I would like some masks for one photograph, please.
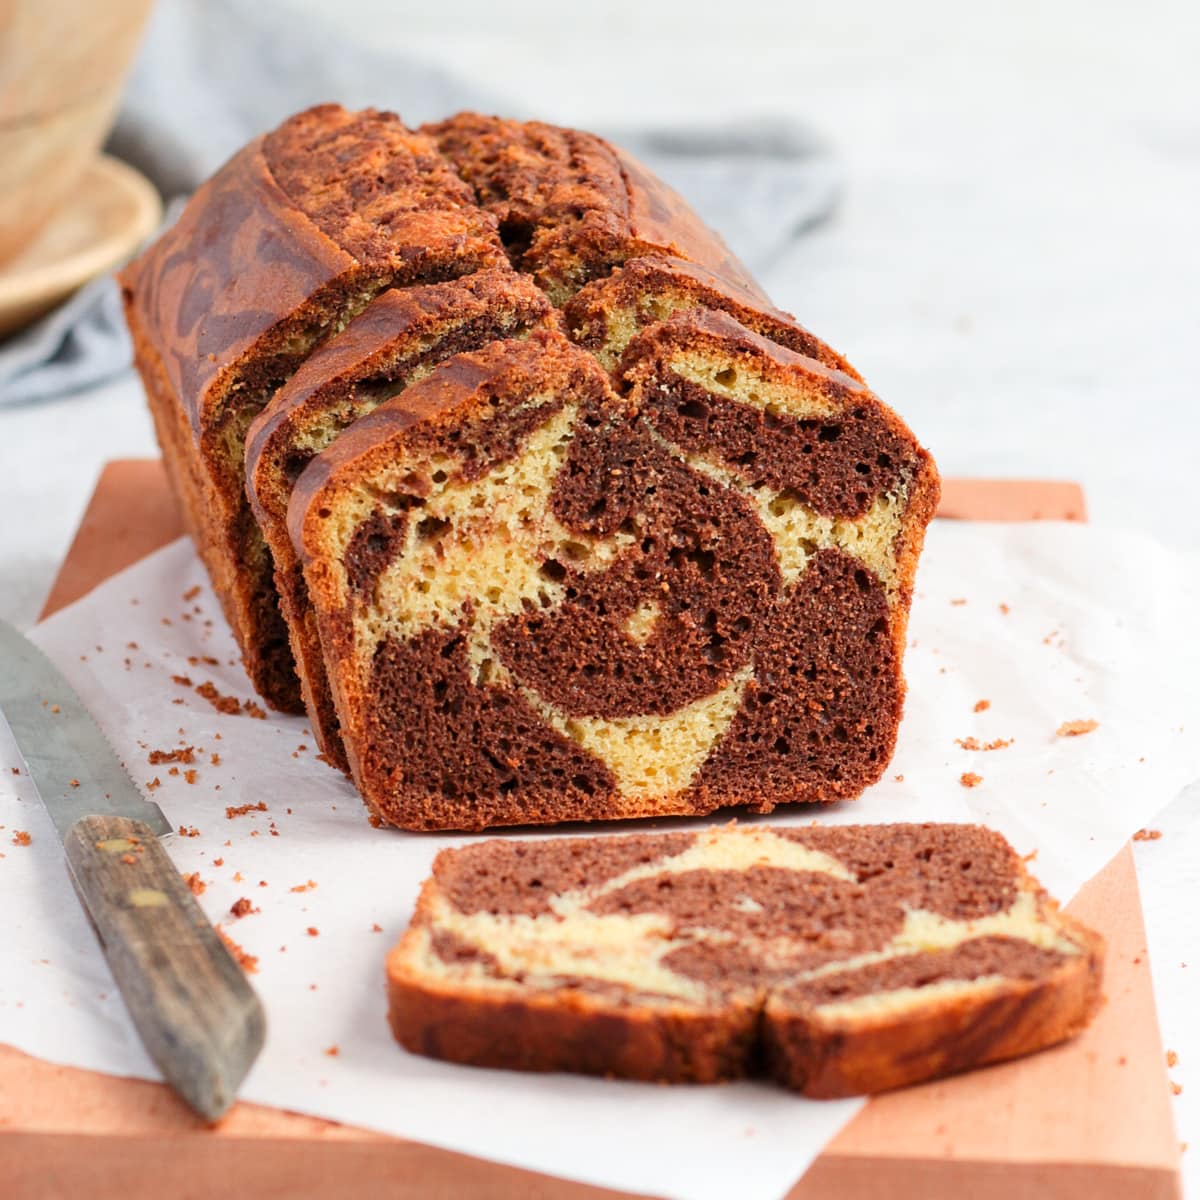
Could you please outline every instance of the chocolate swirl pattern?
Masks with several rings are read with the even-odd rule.
[[[862,386],[754,337],[731,318],[689,313],[649,327],[626,350],[622,396],[591,357],[547,330],[454,357],[353,425],[305,470],[291,496],[289,528],[302,557],[354,777],[377,818],[410,828],[480,828],[487,825],[709,811],[737,803],[766,811],[778,803],[853,795],[880,774],[891,752],[902,703],[898,668],[911,567],[929,503],[928,463],[911,441],[898,452],[899,425]],[[719,435],[698,455],[659,405],[680,365],[676,344],[689,346],[687,371],[716,379],[729,407],[744,410],[763,458],[781,464],[768,475],[721,455]],[[889,439],[894,468],[869,478],[835,454],[809,455],[824,429],[875,419]],[[798,497],[848,473],[876,493],[813,509]],[[861,457],[861,439],[846,437],[846,453]],[[748,396],[732,399],[731,371]],[[503,724],[519,714],[521,736]]]
[[[764,1070],[786,1086],[820,1098],[879,1091],[1027,1053],[1068,1037],[1084,1026],[1098,1004],[1103,945],[1096,935],[1060,913],[1001,837],[977,826],[905,825],[773,830],[729,825],[693,834],[609,838],[601,856],[594,840],[492,841],[439,854],[408,930],[388,959],[390,1014],[395,1035],[411,1051],[478,1065],[611,1074],[639,1079],[708,1082]]]

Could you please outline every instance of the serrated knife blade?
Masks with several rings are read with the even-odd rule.
[[[62,840],[70,876],[92,922],[131,1017],[149,1053],[170,1084],[200,1116],[216,1120],[235,1101],[237,1090],[264,1043],[266,1023],[261,1003],[159,840],[173,831],[158,804],[144,798],[81,700],[47,656],[10,626],[0,620],[0,709],[13,732],[30,774]]]

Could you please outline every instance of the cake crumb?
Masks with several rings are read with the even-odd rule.
[[[226,933],[219,923],[215,928],[222,941],[243,971],[248,974],[257,973],[258,969],[258,957],[248,953]]]
[[[973,710],[974,712],[978,713],[986,711],[990,708],[991,704],[990,700],[986,699],[980,699],[975,704]]]
[[[243,897],[236,900],[231,906],[229,911],[234,917],[239,919],[251,914],[260,912],[260,909],[252,905],[252,902],[247,898]]]
[[[197,584],[187,590],[182,596],[183,601],[189,602],[195,599],[201,592],[201,586]]]
[[[189,688],[193,687],[193,681],[186,675],[177,674],[171,676],[171,681],[180,686]]]
[[[1001,602],[998,606],[999,610],[1002,615],[1008,615],[1011,611],[1010,606],[1006,603]]]
[[[304,892],[315,889],[317,886],[316,882],[310,879],[306,883],[290,887],[290,892],[297,893]]]
[[[147,790],[154,790],[162,786],[160,778],[156,776],[150,781],[146,785]]]
[[[337,1057],[340,1053],[338,1045],[334,1044],[325,1049],[324,1054],[331,1057]]]
[[[210,761],[211,765],[216,766],[221,764],[220,754],[215,752],[211,754]]]
[[[265,802],[260,801],[256,803],[248,803],[237,806],[227,806],[225,811],[227,819],[232,819],[253,812],[264,812],[268,811]]]
[[[1163,835],[1160,829],[1141,828],[1133,834],[1133,841],[1152,841],[1161,839]]]
[[[219,857],[212,860],[212,866],[220,867],[224,865],[224,861],[223,857]]]
[[[197,771],[193,768],[189,768],[184,771],[184,778],[186,783],[190,785],[196,784],[198,776]]]
[[[903,774],[897,774],[894,778],[895,782],[899,783],[903,783],[905,778]]]
[[[26,847],[32,844],[32,840],[31,834],[27,831],[21,830],[15,830],[11,840],[12,845]]]
[[[1166,1065],[1170,1068],[1174,1067],[1179,1063],[1178,1055],[1174,1050],[1168,1049],[1166,1052]]]
[[[1036,848],[1021,857],[1024,863],[1032,863],[1037,859],[1038,853],[1038,849]]]
[[[986,752],[1004,749],[1011,745],[1014,739],[996,739],[982,743],[976,738],[972,736],[955,740],[957,745],[966,750]]]
[[[1183,1086],[1175,1081],[1171,1081],[1171,1090],[1173,1095],[1177,1096],[1181,1094],[1183,1090]]]
[[[72,778],[69,782],[69,786],[74,789],[80,788],[80,781],[76,778]]]
[[[319,929],[313,926],[309,926],[306,931],[307,935],[311,937],[315,937],[319,936]]]
[[[193,838],[200,836],[200,832],[197,827],[182,825],[178,829],[179,834],[184,837]]]
[[[149,754],[148,759],[149,765],[158,765],[166,763],[178,763],[189,764],[194,761],[195,753],[193,745],[167,751],[161,750],[152,750]]]
[[[205,892],[206,888],[205,882],[201,880],[198,872],[193,872],[183,875],[184,881],[193,895],[200,896]]]
[[[237,715],[241,710],[241,703],[233,696],[226,696],[219,693],[212,681],[207,681],[194,689],[196,693],[209,702],[217,711],[227,715]]]
[[[964,606],[968,603],[966,598],[954,598],[950,600],[951,606]]]
[[[1092,719],[1064,721],[1055,732],[1058,737],[1075,737],[1084,735],[1093,731],[1098,727],[1099,722]]]
[[[382,926],[377,922],[372,924],[371,932],[378,933],[382,933]]]
[[[970,788],[974,788],[983,782],[983,777],[973,772],[965,772],[960,777],[960,783],[963,787]]]

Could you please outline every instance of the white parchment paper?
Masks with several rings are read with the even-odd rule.
[[[196,832],[169,840],[180,870],[199,873],[204,908],[259,965],[252,979],[267,1006],[268,1046],[243,1088],[243,1097],[592,1183],[690,1200],[778,1200],[856,1110],[859,1102],[811,1102],[764,1084],[674,1088],[456,1067],[407,1054],[391,1040],[384,1016],[383,955],[401,933],[435,851],[468,838],[371,830],[351,785],[320,762],[304,719],[220,713],[194,689],[206,684],[243,702],[254,696],[190,544],[180,541],[143,561],[37,628],[31,635],[65,671],[141,784],[160,781],[151,791],[174,824]],[[1082,525],[934,523],[922,565],[906,663],[910,692],[899,748],[884,780],[856,802],[745,819],[782,823],[914,820],[982,821],[1002,831],[1023,853],[1037,850],[1035,873],[1064,900],[1200,774],[1200,637],[1200,561],[1144,540]],[[65,874],[59,842],[0,723],[0,897],[7,932],[0,942],[0,1040],[49,1060],[125,1075],[154,1077]],[[150,765],[150,752],[193,746],[194,763]],[[1080,737],[1059,736],[1061,725],[1097,721]],[[243,897],[254,910],[239,920],[229,910]],[[262,803],[266,808],[228,817],[225,810]],[[967,746],[1012,741],[992,751]]]

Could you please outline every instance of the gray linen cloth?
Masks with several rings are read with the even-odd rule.
[[[352,108],[371,106],[394,109],[412,126],[468,108],[527,118],[534,116],[426,62],[380,53],[341,35],[333,25],[317,29],[309,17],[302,24],[282,0],[159,0],[133,71],[121,113],[106,149],[144,172],[170,202],[168,221],[179,210],[179,202],[251,137],[311,104],[333,100]],[[751,270],[764,270],[790,240],[820,221],[837,205],[841,176],[833,155],[806,127],[770,118],[692,127],[599,130],[628,148],[686,197],[709,224],[720,231]],[[96,280],[36,324],[0,344],[0,404],[13,405],[54,398],[99,384],[129,368],[130,350],[113,279]]]

